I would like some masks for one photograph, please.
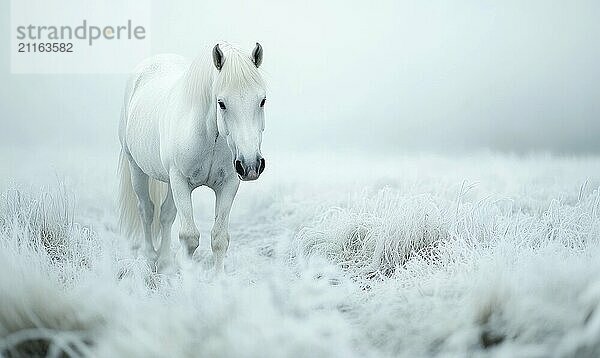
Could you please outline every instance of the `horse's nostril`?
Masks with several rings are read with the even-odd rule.
[[[235,163],[235,169],[237,173],[238,174],[243,177],[245,173],[245,171],[240,160],[236,160]]]
[[[264,158],[261,158],[260,160],[259,167],[258,171],[259,175],[264,171],[266,163]]]

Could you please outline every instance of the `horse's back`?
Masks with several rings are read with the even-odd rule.
[[[189,60],[182,56],[174,54],[159,54],[146,59],[136,66],[130,79],[133,80],[133,92],[158,79],[168,79],[170,77],[179,76],[186,70],[189,65]]]
[[[164,54],[151,57],[141,62],[134,70],[128,81],[122,121],[120,128],[120,139],[125,150],[134,161],[144,172],[157,179],[166,180],[167,174],[162,164],[160,153],[160,117],[166,112],[168,105],[169,94],[177,81],[189,66],[189,61],[180,55]]]

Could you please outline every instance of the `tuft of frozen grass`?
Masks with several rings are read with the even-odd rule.
[[[321,254],[336,263],[353,277],[371,277],[376,274],[389,277],[413,256],[417,255],[431,257],[434,253],[436,243],[447,239],[449,235],[445,217],[446,212],[440,208],[427,196],[405,197],[401,192],[387,188],[379,191],[373,196],[363,190],[355,195],[346,207],[333,207],[318,216],[314,222],[303,227],[297,235],[298,250],[304,255]]]
[[[28,249],[34,250],[39,252],[58,265],[85,266],[90,265],[94,255],[97,238],[95,232],[88,227],[85,227],[73,222],[74,208],[64,186],[60,184],[53,189],[44,189],[37,193],[33,194],[18,188],[7,189],[0,196],[0,237],[14,245],[13,249],[20,251]]]
[[[87,329],[93,326],[92,322],[101,321],[101,312],[89,311],[88,302],[64,290],[75,283],[81,271],[88,267],[94,259],[97,252],[95,233],[73,222],[73,207],[64,187],[59,185],[55,190],[46,189],[34,194],[16,188],[8,189],[0,195],[0,260],[2,267],[0,278],[1,297],[0,312],[0,336],[4,337],[0,344],[0,352],[29,356],[53,355],[62,352],[75,356],[86,351]]]
[[[198,263],[182,258],[180,271],[172,276],[154,272],[129,250],[130,240],[117,233],[114,198],[113,158],[95,158],[93,170],[83,170],[71,163],[89,163],[81,159],[56,164],[67,182],[41,190],[6,189],[0,196],[0,351],[3,355],[228,357],[283,356],[295,357],[412,356],[570,356],[592,357],[600,354],[600,160],[596,158],[517,157],[482,154],[473,158],[414,156],[375,159],[371,158],[297,158],[293,161],[270,159],[270,169],[260,181],[241,186],[231,218],[231,245],[227,258],[225,278],[213,279],[206,253]],[[208,253],[212,220],[212,201],[206,190],[195,196],[196,218],[202,234],[201,252]],[[369,171],[340,177],[345,168],[359,168],[368,161]],[[43,175],[23,175],[28,178],[48,177]]]

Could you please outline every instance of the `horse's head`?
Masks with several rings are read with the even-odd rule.
[[[266,101],[266,93],[264,83],[258,69],[262,62],[263,52],[261,45],[257,43],[250,56],[245,55],[230,46],[226,45],[221,49],[218,44],[214,47],[212,55],[214,64],[219,72],[215,81],[214,94],[216,101],[217,125],[220,135],[225,135],[233,158],[233,167],[241,180],[256,180],[265,169],[265,160],[261,153],[262,133],[264,129],[264,108]]]

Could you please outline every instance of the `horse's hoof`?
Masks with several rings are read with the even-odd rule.
[[[224,266],[222,265],[215,265],[213,268],[214,277],[216,278],[220,278],[224,276],[225,274],[224,270]]]
[[[176,274],[179,270],[179,268],[176,262],[173,257],[162,258],[162,257],[158,259],[156,264],[158,272],[161,273],[165,274],[170,275]]]
[[[154,264],[157,262],[158,258],[158,254],[155,250],[151,249],[152,250],[145,250],[144,252],[144,256],[147,260],[149,263]]]

